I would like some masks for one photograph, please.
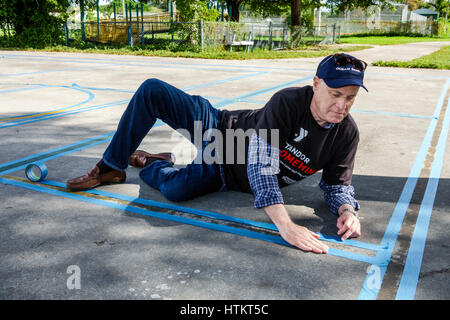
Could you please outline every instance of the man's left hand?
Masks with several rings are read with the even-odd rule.
[[[342,235],[341,240],[343,241],[347,239],[348,238],[357,237],[361,236],[361,225],[359,220],[355,215],[350,212],[344,212],[337,220],[338,235]]]

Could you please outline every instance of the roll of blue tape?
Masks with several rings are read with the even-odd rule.
[[[37,182],[41,181],[45,179],[48,173],[48,170],[45,164],[41,162],[36,162],[26,166],[25,172],[28,179],[33,182]]]

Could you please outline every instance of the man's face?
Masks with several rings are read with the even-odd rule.
[[[347,116],[359,90],[360,86],[353,85],[337,88],[328,87],[324,81],[315,76],[313,82],[314,95],[311,104],[311,111],[316,121],[321,125],[325,125],[328,123],[339,123]]]

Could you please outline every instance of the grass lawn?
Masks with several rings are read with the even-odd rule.
[[[149,48],[136,47],[130,48],[129,46],[117,47],[102,45],[91,45],[85,48],[70,47],[60,46],[45,47],[41,49],[13,48],[0,48],[0,50],[16,50],[35,51],[58,52],[70,52],[93,53],[106,54],[129,55],[150,56],[173,57],[212,59],[232,59],[236,60],[263,59],[305,58],[320,57],[339,52],[347,52],[361,50],[371,48],[370,46],[350,46],[346,47],[334,46],[307,46],[294,49],[284,50],[262,50],[258,49],[248,53],[244,51],[236,51],[230,52],[224,49],[217,49],[207,48],[203,51],[184,51],[156,50]]]
[[[444,46],[439,50],[431,54],[405,62],[401,61],[378,61],[371,64],[377,66],[401,67],[404,68],[419,68],[442,69],[450,70],[450,46]]]
[[[341,44],[350,44],[373,45],[388,45],[403,44],[417,42],[442,41],[450,41],[450,37],[444,38],[446,37],[418,37],[396,36],[363,36],[365,37],[357,36],[341,36],[340,41]]]

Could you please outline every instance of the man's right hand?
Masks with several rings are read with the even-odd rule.
[[[292,222],[282,226],[278,228],[283,239],[292,245],[297,247],[305,251],[311,251],[317,253],[328,253],[328,246],[327,246],[318,240],[319,235],[311,231],[305,227],[298,225]]]
[[[320,236],[306,228],[296,224],[291,220],[283,204],[275,204],[263,208],[265,211],[277,227],[283,239],[293,246],[305,251],[311,251],[317,253],[327,253],[329,248],[318,239]]]

